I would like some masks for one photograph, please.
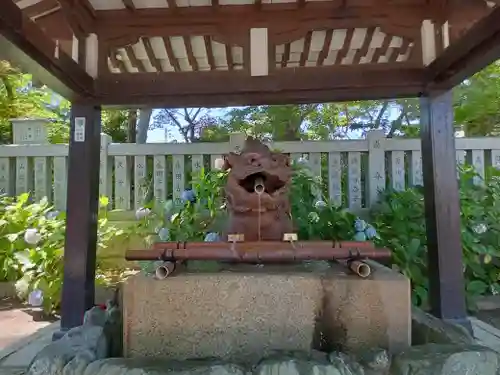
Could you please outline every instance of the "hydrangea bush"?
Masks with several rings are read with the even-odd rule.
[[[324,198],[319,198],[317,192],[321,190],[320,182],[307,167],[307,162],[300,160],[292,166],[294,170],[290,193],[292,216],[299,239],[374,241],[378,245],[392,250],[394,267],[411,279],[413,290],[413,303],[426,308],[428,292],[425,221],[422,189],[418,187],[399,192],[389,190],[381,193],[381,202],[372,209],[369,216],[369,223]],[[497,260],[500,254],[500,171],[489,169],[484,184],[474,185],[471,181],[478,176],[471,167],[463,167],[460,172],[460,188],[463,248],[465,265],[464,269],[469,305],[472,309],[474,297],[484,294],[497,294],[500,290],[500,261]],[[147,246],[156,241],[204,241],[211,242],[220,240],[227,218],[221,192],[227,172],[218,171],[202,172],[193,182],[191,188],[183,193],[178,204],[172,202],[151,204],[137,212],[138,221],[132,230],[143,234]]]
[[[144,239],[144,244],[147,248],[153,243],[159,241],[200,241],[213,242],[220,241],[227,221],[227,213],[222,193],[223,188],[226,180],[227,172],[215,169],[209,172],[203,170],[193,179],[191,188],[182,192],[180,201],[176,204],[171,200],[164,202],[152,202],[136,211],[136,217],[139,221],[130,229]],[[325,198],[319,199],[317,192],[322,190],[318,179],[313,176],[307,167],[307,163],[298,161],[293,167],[293,173],[290,196],[292,218],[296,227],[299,239],[304,240],[314,239],[335,240],[353,240],[356,234],[355,222],[357,218],[347,210],[337,206]],[[374,228],[366,224],[371,231],[367,230],[367,237],[362,240],[374,237]],[[143,263],[144,267],[150,269],[151,264]]]
[[[473,310],[475,296],[486,294],[498,294],[500,290],[500,263],[498,259],[500,255],[500,171],[493,168],[488,169],[483,183],[476,185],[472,183],[474,178],[480,178],[470,166],[460,168],[459,176],[461,215],[462,248],[464,260],[464,272],[469,307]],[[380,204],[373,208],[371,214],[372,223],[380,235],[375,238],[377,244],[391,249],[393,253],[393,262],[401,272],[411,279],[413,290],[413,302],[426,308],[428,301],[427,255],[423,191],[420,186],[399,192],[387,191],[382,195]]]
[[[0,258],[0,280],[7,281],[17,281],[17,288],[23,298],[27,298],[29,303],[33,305],[42,305],[46,313],[52,313],[59,307],[62,284],[63,270],[63,256],[65,236],[65,213],[56,211],[49,204],[47,200],[43,199],[39,202],[31,203],[28,193],[15,197],[4,196],[0,198]],[[107,198],[102,198],[100,203],[101,207],[98,224],[98,244],[102,249],[113,236],[121,234],[119,230],[108,224],[105,208],[108,204]]]

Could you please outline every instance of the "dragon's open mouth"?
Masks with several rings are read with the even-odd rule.
[[[239,181],[239,183],[247,192],[260,194],[263,193],[272,194],[286,185],[276,176],[263,172],[257,172],[259,173],[254,173]]]

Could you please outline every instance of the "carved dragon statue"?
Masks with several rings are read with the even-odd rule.
[[[245,145],[240,154],[234,153],[228,154],[225,160],[224,169],[229,169],[228,179],[224,190],[229,213],[229,224],[227,230],[227,234],[244,234],[244,241],[279,241],[283,239],[283,234],[294,232],[290,214],[289,189],[292,172],[288,155],[270,151],[268,147],[259,141],[249,137],[246,141]]]

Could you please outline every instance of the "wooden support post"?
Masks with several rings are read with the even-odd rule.
[[[456,173],[455,147],[453,121],[452,92],[431,92],[421,99],[421,125],[422,155],[428,255],[429,279],[429,294],[431,310],[434,315],[442,319],[462,324],[470,328],[467,318],[463,272],[460,221],[460,211],[458,185]]]
[[[64,272],[61,313],[61,328],[63,332],[71,328],[82,324],[84,312],[94,305],[94,290],[96,258],[99,180],[100,137],[101,125],[101,108],[96,106],[73,103],[71,111],[71,117],[67,198],[66,240],[64,258]]]

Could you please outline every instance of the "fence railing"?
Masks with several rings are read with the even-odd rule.
[[[271,148],[287,153],[295,160],[303,158],[314,174],[323,180],[325,188],[323,194],[338,203],[353,209],[368,207],[376,201],[380,190],[390,186],[398,191],[410,186],[423,185],[420,139],[409,139],[385,138],[382,131],[370,131],[365,139],[329,141],[278,142],[271,144]],[[110,197],[113,208],[127,210],[139,208],[143,205],[148,189],[153,189],[150,195],[159,200],[173,199],[179,200],[183,190],[189,187],[192,176],[202,168],[212,169],[216,159],[231,151],[236,151],[243,146],[245,138],[243,134],[233,134],[228,142],[187,144],[183,143],[113,144],[110,137],[103,134],[101,138],[100,163],[100,194]],[[33,193],[36,200],[46,196],[59,210],[66,207],[67,165],[68,145],[53,145],[46,143],[46,133],[37,128],[40,124],[30,121],[19,121],[14,128],[15,138],[20,144],[0,146],[0,191],[14,196],[29,191]],[[474,165],[479,174],[483,176],[486,166],[493,165],[500,168],[500,138],[456,138],[456,156],[458,164],[466,162]]]

